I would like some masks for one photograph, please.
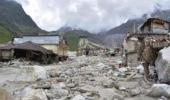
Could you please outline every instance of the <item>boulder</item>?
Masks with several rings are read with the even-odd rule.
[[[21,96],[22,100],[48,100],[46,95],[44,91],[41,89],[33,89],[29,87],[25,88],[21,93]]]
[[[106,65],[102,63],[98,63],[97,66],[98,69],[101,70],[106,66]]]
[[[112,88],[113,86],[114,85],[112,80],[110,79],[108,80],[106,80],[102,81],[102,83],[103,87],[108,88]]]
[[[155,62],[157,74],[158,74],[158,80],[161,82],[170,82],[170,47],[166,48],[165,48],[161,50],[160,50],[157,58]]]
[[[113,88],[108,88],[104,89],[100,89],[99,91],[100,99],[98,100],[124,100],[123,96],[119,94],[117,90]]]
[[[170,98],[170,86],[166,84],[154,84],[151,88],[148,94],[149,96],[158,97],[164,96]]]
[[[143,95],[139,95],[141,96],[129,97],[131,98],[126,98],[123,100],[159,100],[157,99]]]
[[[128,71],[129,70],[125,67],[122,67],[118,69],[118,71],[123,73]]]
[[[59,98],[64,97],[68,95],[69,93],[69,91],[65,89],[66,87],[67,86],[63,83],[61,82],[57,84],[52,84],[51,87],[51,89],[45,91],[48,98],[55,99],[53,98],[57,99],[61,99]]]
[[[20,69],[16,68],[11,68],[7,67],[9,68],[0,68],[0,84],[1,84],[7,81],[14,81],[15,80],[17,75],[20,74]]]
[[[54,84],[51,85],[51,88],[54,89],[62,89],[66,88],[66,87],[65,83],[61,82],[60,83]]]
[[[134,88],[136,89],[131,89],[129,92],[131,96],[136,96],[140,94],[141,92],[142,91],[138,88]]]
[[[137,68],[137,72],[141,74],[144,74],[144,69],[143,65],[138,65]]]
[[[47,79],[48,75],[47,72],[44,67],[38,66],[25,66],[22,68],[21,69],[17,76],[16,77],[16,81],[34,81],[42,79]]]
[[[163,96],[162,96],[157,100],[168,100],[168,98],[167,98]]]
[[[57,100],[68,95],[69,93],[69,91],[65,89],[49,89],[51,90],[47,90],[45,91],[48,98],[53,99],[57,99]]]
[[[74,96],[71,100],[86,100],[84,96],[83,98],[83,96],[79,94],[79,95]]]

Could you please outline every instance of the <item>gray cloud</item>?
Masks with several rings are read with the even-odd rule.
[[[27,14],[30,15],[37,24],[39,26],[43,29],[50,31],[52,30],[56,30],[61,27],[65,25],[73,27],[85,29],[92,32],[97,32],[101,30],[106,30],[112,28],[121,24],[125,22],[129,19],[137,18],[142,16],[144,14],[153,12],[155,8],[155,6],[159,6],[162,10],[167,9],[169,8],[170,0],[15,0],[22,4],[23,7]]]

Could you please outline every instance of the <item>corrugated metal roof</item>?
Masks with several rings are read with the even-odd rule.
[[[59,44],[59,36],[25,36],[21,37],[18,37],[13,39],[13,44],[17,44],[24,43],[30,41],[37,44]]]

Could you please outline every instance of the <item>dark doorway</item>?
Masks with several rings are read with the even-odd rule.
[[[86,54],[88,56],[90,52],[88,48],[85,52],[85,56]]]

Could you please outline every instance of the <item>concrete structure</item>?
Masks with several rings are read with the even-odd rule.
[[[133,37],[131,38],[126,39],[128,38],[126,38],[124,39],[123,44],[124,49],[127,50],[127,53],[131,53],[136,52],[137,44],[138,39]]]
[[[0,52],[0,60],[9,60],[13,58],[13,52],[14,51],[10,50],[1,49]]]

